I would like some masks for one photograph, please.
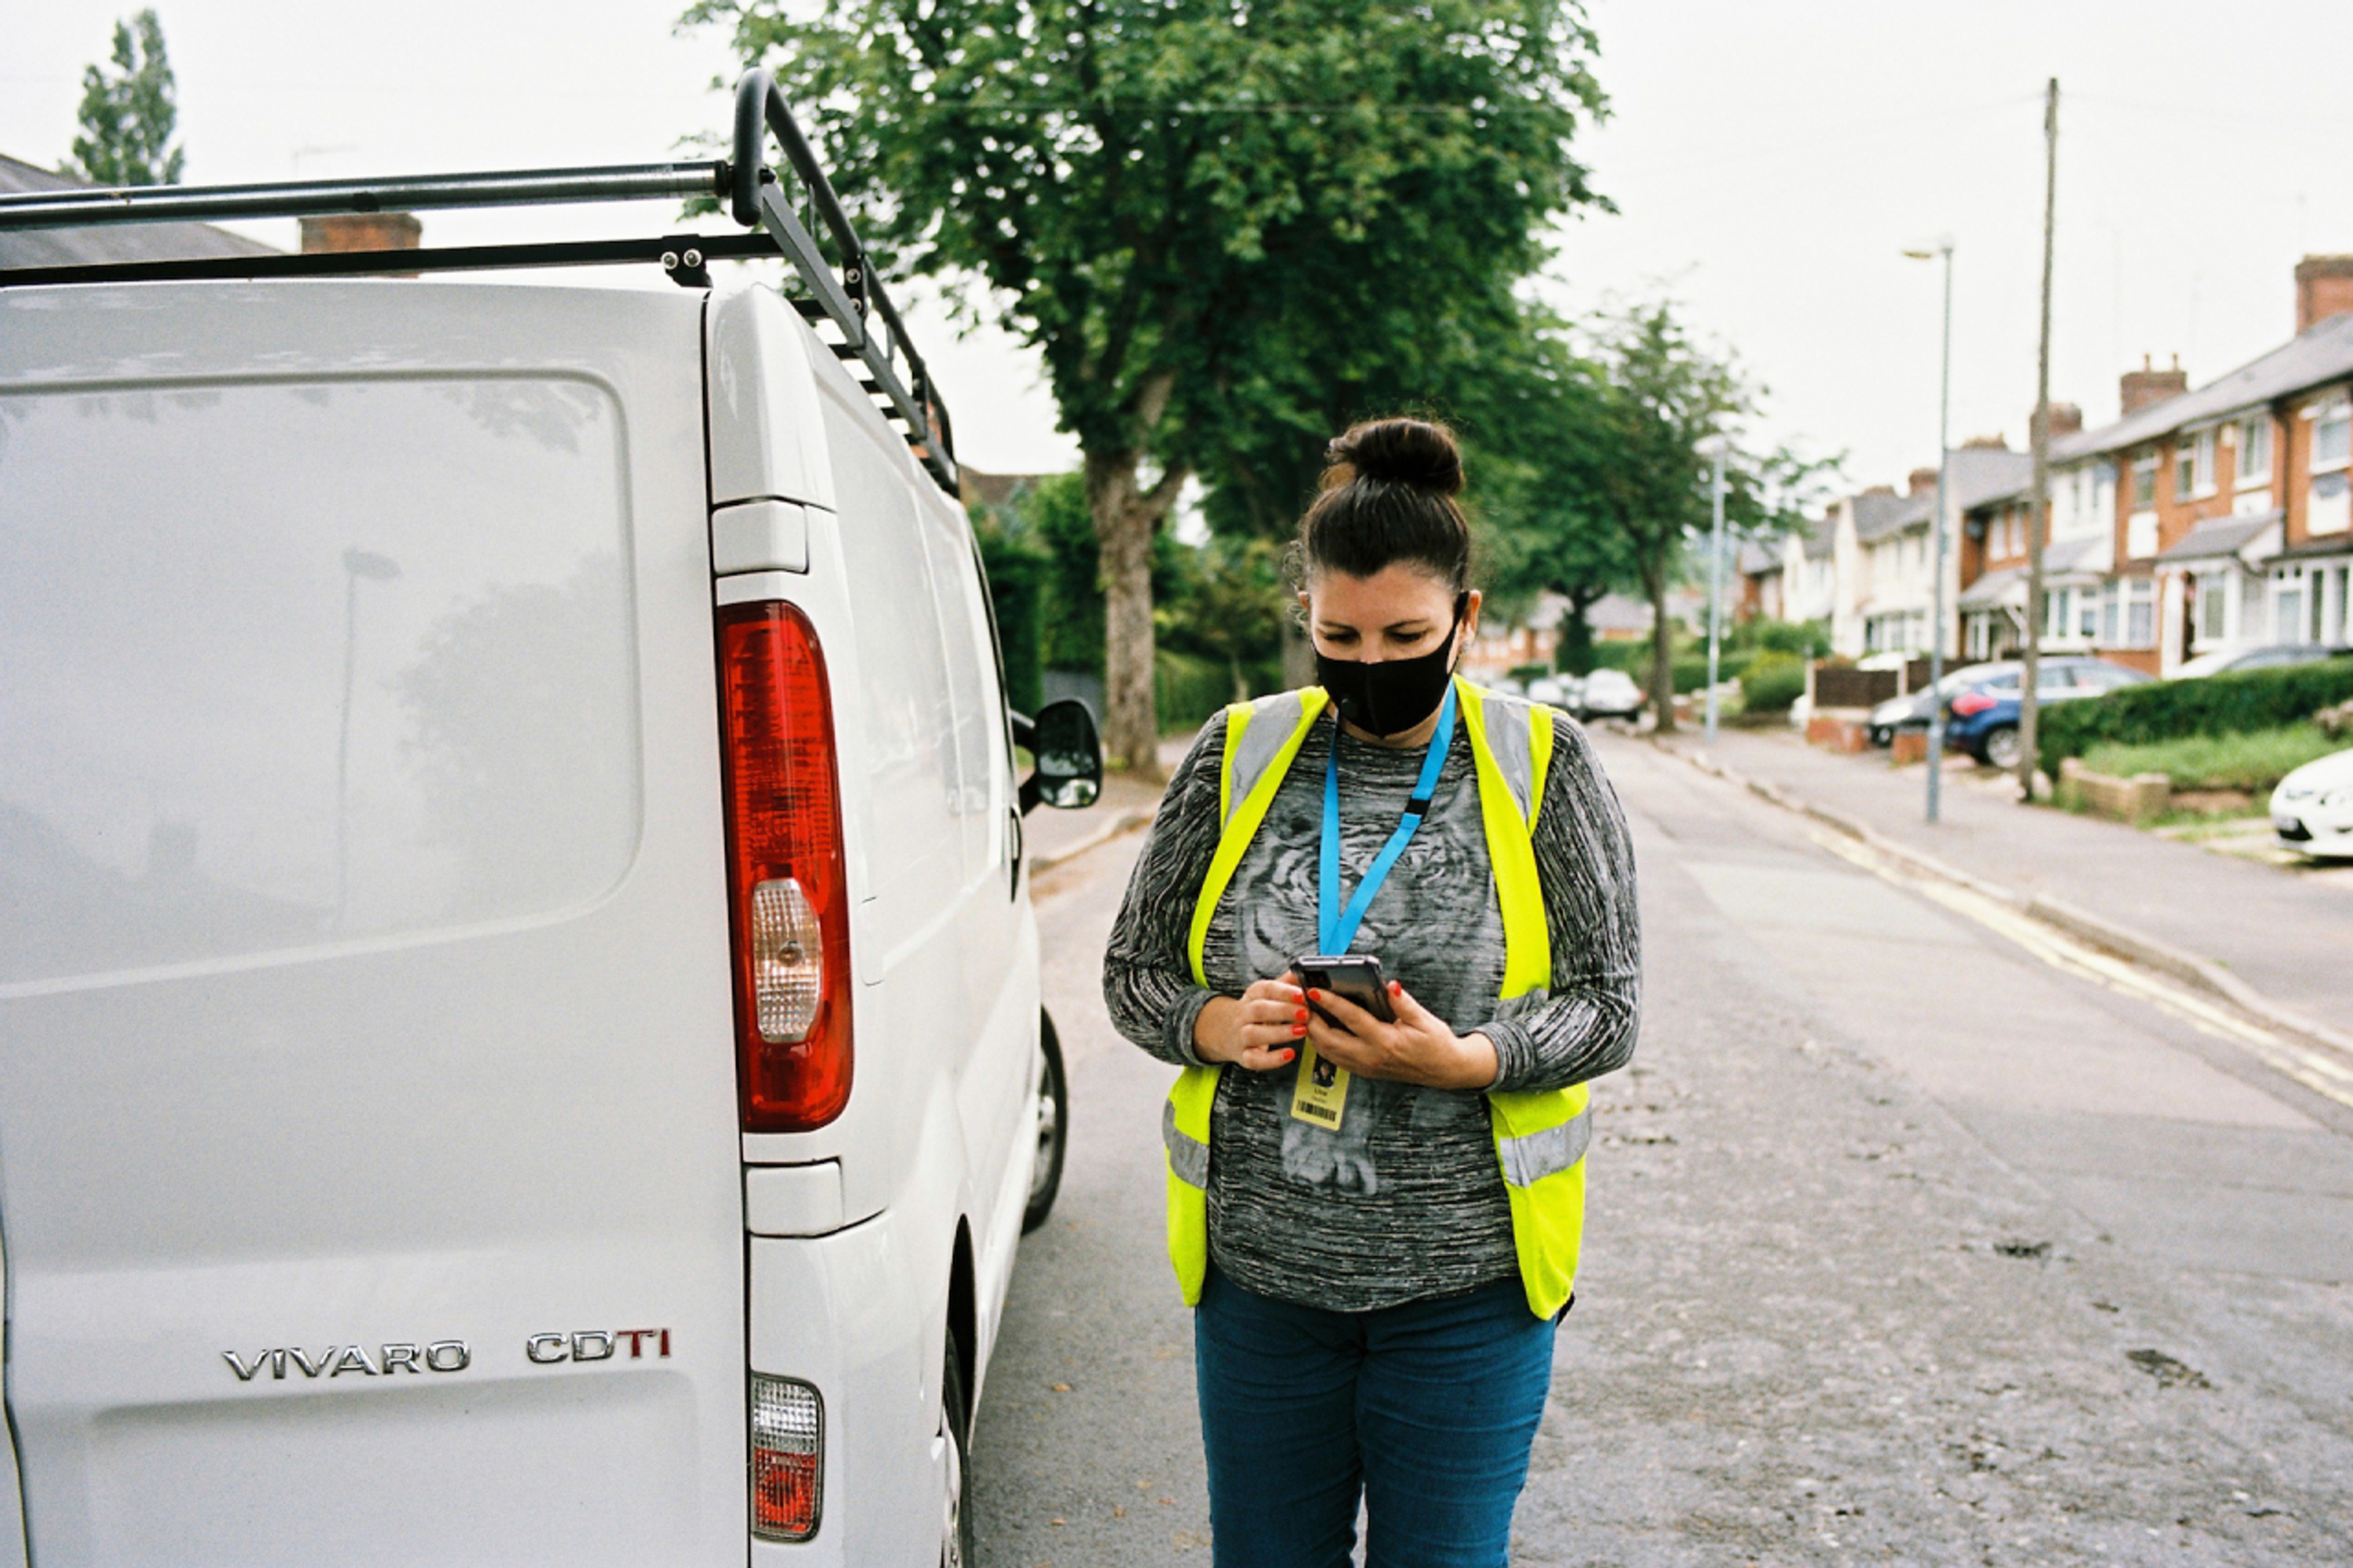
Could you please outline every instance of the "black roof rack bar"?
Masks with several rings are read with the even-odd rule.
[[[724,161],[701,162],[438,175],[383,180],[336,180],[208,187],[158,186],[34,193],[0,196],[0,230],[295,216],[726,195],[731,190],[732,171]]]
[[[0,288],[30,284],[416,273],[445,270],[658,260],[681,283],[704,284],[700,260],[783,253],[815,300],[797,302],[807,318],[829,318],[843,336],[836,353],[861,363],[864,384],[938,483],[953,496],[959,489],[950,416],[836,193],[768,71],[754,67],[738,81],[733,159],[369,180],[332,180],[210,187],[167,186],[38,192],[0,196],[0,231],[667,198],[708,198],[724,202],[753,234],[406,250],[256,256],[0,269]],[[800,221],[765,158],[765,135],[772,130],[839,259],[839,276],[817,237]]]
[[[735,108],[732,209],[738,222],[765,226],[841,332],[908,433],[918,456],[949,494],[959,490],[950,417],[861,241],[769,71],[754,67],[739,79]],[[836,247],[843,274],[837,279],[814,237],[783,200],[764,156],[766,131],[773,131]],[[887,331],[887,340],[878,342],[864,307],[871,305]],[[902,383],[892,359],[903,358],[908,374]]]
[[[605,265],[657,261],[681,282],[701,285],[708,279],[697,276],[709,260],[776,257],[776,247],[767,234],[687,234],[609,240],[337,252],[275,253],[135,262],[91,263],[0,270],[0,287],[177,280],[225,280],[402,274],[554,266]]]

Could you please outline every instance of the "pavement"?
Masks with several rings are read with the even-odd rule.
[[[2353,870],[2278,866],[2222,855],[2119,823],[2017,802],[2015,784],[1964,762],[1948,765],[1938,826],[1924,822],[1925,766],[1892,767],[1882,752],[1845,756],[1807,744],[1787,731],[1720,729],[1714,756],[1737,773],[1862,824],[1889,840],[2023,895],[2052,898],[2219,965],[2262,994],[2342,1034],[2353,1031]],[[1704,749],[1694,729],[1662,741],[1690,754]]]
[[[1858,853],[1854,841],[1631,739],[1596,738],[1629,812],[1641,870],[1647,972],[1643,1037],[1631,1068],[1599,1081],[1586,1258],[1514,1535],[1517,1564],[2146,1563],[2320,1564],[2353,1560],[2353,1110],[2283,1074],[2233,1037]],[[1024,1243],[978,1416],[974,1464],[977,1562],[990,1568],[1206,1563],[1208,1535],[1187,1322],[1165,1262],[1157,1119],[1170,1070],[1112,1034],[1099,994],[1100,951],[1141,838],[1125,833],[1036,879],[1047,992],[1071,1067],[1071,1154],[1055,1215]]]

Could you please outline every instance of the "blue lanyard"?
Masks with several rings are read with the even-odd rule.
[[[1322,954],[1336,956],[1347,953],[1365,913],[1420,824],[1429,808],[1450,747],[1456,717],[1456,694],[1450,682],[1415,789],[1397,828],[1373,862],[1345,909],[1335,913],[1341,877],[1337,754],[1340,738],[1336,721],[1327,762],[1321,838],[1318,914]]]

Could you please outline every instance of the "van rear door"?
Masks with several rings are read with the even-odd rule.
[[[6,1378],[35,1559],[45,1563],[742,1563],[745,1548],[743,1227],[712,641],[697,295],[387,282],[18,290],[0,298],[0,1194],[13,1294]]]

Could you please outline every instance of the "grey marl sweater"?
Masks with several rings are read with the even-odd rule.
[[[1212,1260],[1231,1280],[1259,1293],[1331,1310],[1362,1311],[1478,1288],[1516,1273],[1508,1212],[1482,1093],[1351,1079],[1342,1127],[1333,1133],[1288,1115],[1297,1067],[1260,1074],[1233,1068],[1222,1075],[1212,1118],[1208,1201]],[[1386,973],[1460,1034],[1486,1033],[1501,1058],[1496,1089],[1563,1088],[1618,1068],[1630,1058],[1637,1032],[1641,965],[1633,861],[1621,810],[1581,729],[1556,715],[1556,742],[1533,838],[1552,946],[1551,986],[1500,1004],[1504,938],[1467,733],[1459,723],[1428,816],[1366,913],[1352,950],[1379,955]],[[1219,905],[1204,948],[1208,990],[1193,984],[1186,949],[1189,923],[1217,843],[1223,714],[1207,724],[1172,781],[1138,861],[1105,954],[1104,990],[1112,1018],[1125,1037],[1166,1062],[1191,1062],[1194,1020],[1212,994],[1233,995],[1317,948],[1317,862],[1326,754],[1338,739],[1344,899],[1353,890],[1398,824],[1425,755],[1341,736],[1328,713],[1310,732]]]

